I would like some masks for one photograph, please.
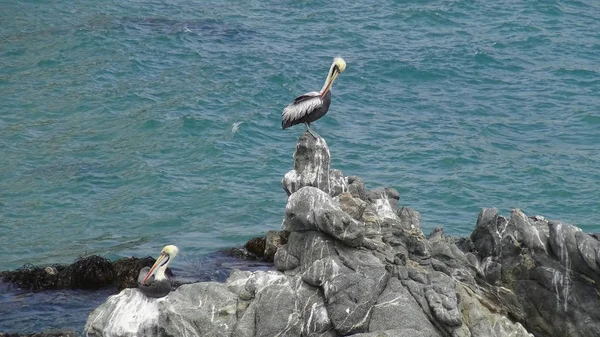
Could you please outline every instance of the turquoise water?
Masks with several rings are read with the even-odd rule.
[[[363,178],[369,187],[390,186],[399,190],[402,204],[420,211],[425,232],[442,225],[448,234],[469,235],[481,207],[498,207],[505,215],[513,208],[579,225],[586,231],[599,231],[600,179],[600,4],[596,1],[358,1],[98,1],[5,1],[0,4],[0,229],[0,270],[15,269],[26,263],[68,263],[85,253],[112,257],[156,255],[165,244],[177,244],[182,252],[173,265],[188,272],[218,249],[242,244],[249,238],[281,227],[286,198],[279,181],[292,166],[292,155],[303,126],[280,130],[280,115],[283,107],[303,92],[320,90],[333,57],[342,56],[349,66],[334,84],[330,112],[312,126],[329,142],[333,167]],[[37,312],[23,311],[24,322],[0,319],[0,330],[37,330],[53,323],[35,325]]]

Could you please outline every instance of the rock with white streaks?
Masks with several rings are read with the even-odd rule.
[[[87,337],[130,336],[216,336],[230,336],[237,322],[236,314],[238,297],[221,284],[212,282],[182,285],[177,290],[162,298],[157,299],[145,297],[138,289],[125,289],[121,293],[109,297],[107,301],[94,310],[89,317],[85,328]]]
[[[274,254],[275,271],[233,271],[225,284],[203,283],[182,286],[163,299],[147,299],[136,290],[126,290],[110,298],[90,315],[86,328],[88,336],[305,336],[363,336],[469,337],[596,336],[600,328],[600,242],[574,226],[529,216],[516,209],[508,220],[493,209],[482,209],[470,239],[446,236],[441,228],[436,228],[427,238],[420,229],[420,213],[405,207],[399,207],[399,193],[390,187],[368,190],[360,177],[344,177],[341,171],[329,169],[329,151],[324,141],[305,134],[300,139],[296,150],[294,170],[287,173],[283,185],[289,197],[282,226],[287,240],[276,240],[278,233],[269,233],[271,244],[265,249]]]
[[[294,169],[288,172],[282,181],[282,185],[288,196],[305,186],[313,186],[329,194],[330,190],[330,179],[329,175],[330,157],[329,149],[325,140],[321,137],[315,138],[306,131],[300,137],[297,143],[294,155]]]

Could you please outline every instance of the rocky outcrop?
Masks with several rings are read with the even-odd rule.
[[[600,326],[600,242],[577,227],[554,221],[549,221],[540,216],[528,217],[519,210],[514,210],[509,219],[500,216],[496,209],[485,209],[480,213],[475,230],[471,236],[477,259],[472,259],[480,277],[479,282],[488,296],[496,302],[502,310],[525,324],[529,330],[537,336],[597,336]]]
[[[282,226],[288,241],[274,240],[271,245],[276,271],[233,271],[226,283],[200,283],[184,285],[164,298],[152,299],[144,297],[135,289],[128,289],[110,298],[90,315],[86,327],[87,336],[361,336],[480,337],[499,336],[595,336],[600,329],[599,308],[600,246],[596,239],[573,226],[536,217],[528,217],[516,209],[509,220],[488,208],[480,213],[475,230],[469,239],[445,236],[442,229],[436,229],[427,238],[421,230],[419,212],[399,205],[399,192],[390,188],[367,190],[363,180],[329,168],[329,153],[324,140],[302,135],[296,149],[294,170],[287,173],[282,183],[289,196]],[[269,250],[267,241],[258,243],[259,250]]]
[[[297,143],[294,155],[294,169],[287,173],[282,181],[282,185],[288,196],[305,186],[312,186],[317,188],[328,194],[337,195],[344,191],[347,187],[347,178],[338,170],[330,170],[330,153],[326,141],[321,137],[315,139],[310,133],[306,132],[302,134]]]

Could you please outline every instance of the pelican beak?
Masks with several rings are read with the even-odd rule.
[[[151,276],[155,274],[159,267],[163,266],[165,264],[169,261],[170,257],[166,252],[161,252],[161,254],[158,258],[145,277],[142,282],[143,285],[145,285],[147,281]]]
[[[330,90],[333,83],[340,73],[344,71],[346,67],[346,65],[345,61],[341,58],[335,58],[333,64],[332,64],[327,78],[324,86],[321,92],[321,97],[322,97]]]

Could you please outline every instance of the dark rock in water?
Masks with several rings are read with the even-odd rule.
[[[270,233],[258,251],[274,251],[275,271],[233,271],[225,284],[199,283],[183,286],[161,299],[148,299],[135,289],[128,289],[110,298],[90,315],[86,327],[89,336],[186,336],[364,336],[471,337],[506,336],[597,336],[600,329],[600,241],[573,226],[536,217],[528,217],[516,209],[508,220],[491,209],[483,209],[470,239],[446,236],[440,227],[426,237],[421,230],[419,213],[406,207],[398,207],[399,193],[392,188],[368,190],[359,177],[335,177],[339,187],[332,188],[331,179],[321,179],[327,174],[332,175],[325,143],[301,136],[295,156],[295,170],[288,172],[283,183],[289,195],[282,227],[289,235],[286,240],[277,239],[277,233]]]
[[[155,261],[153,257],[139,258],[125,258],[112,262],[102,257],[94,255],[79,259],[70,265],[35,266],[28,264],[15,271],[4,271],[0,276],[4,282],[11,283],[21,288],[33,290],[67,289],[80,289],[93,290],[116,285],[119,290],[132,287],[137,287],[137,277],[140,270],[144,267],[151,267]],[[167,268],[167,275],[172,275],[172,271]]]
[[[113,284],[115,275],[113,264],[108,260],[102,257],[93,255],[86,258],[79,259],[68,268],[71,279],[71,287],[78,289],[98,289],[107,285]]]
[[[247,251],[257,258],[265,261],[272,262],[274,261],[274,256],[280,246],[287,243],[287,239],[290,233],[286,231],[268,231],[266,237],[259,237],[251,239],[244,245]]]
[[[253,254],[259,258],[263,258],[265,253],[266,243],[266,241],[264,237],[258,237],[250,240],[245,244],[245,247],[249,252]]]

